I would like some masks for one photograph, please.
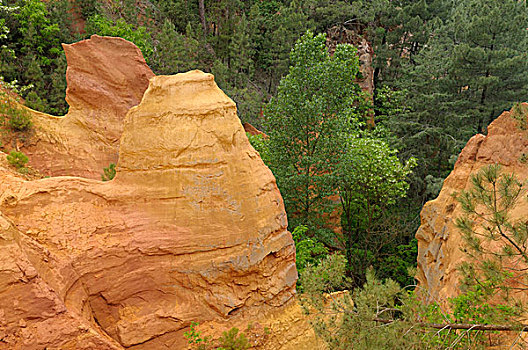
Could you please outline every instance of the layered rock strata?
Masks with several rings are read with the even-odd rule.
[[[296,280],[295,251],[281,197],[272,174],[249,143],[236,113],[236,105],[216,86],[212,75],[194,71],[174,76],[160,76],[152,78],[140,104],[128,111],[120,144],[117,174],[113,181],[106,182],[74,177],[56,177],[27,182],[0,169],[0,210],[3,216],[0,227],[0,348],[41,349],[45,347],[65,349],[179,349],[184,347],[183,330],[193,321],[226,320],[249,317],[286,305],[294,297]]]
[[[154,75],[146,63],[139,49],[131,42],[118,38],[93,35],[90,39],[85,40],[69,45],[63,44],[68,65],[66,76],[67,84],[66,100],[69,105],[68,114],[61,118],[30,110],[34,125],[32,132],[19,147],[29,158],[29,164],[43,174],[50,176],[59,176],[64,175],[100,179],[103,168],[117,162],[120,138],[123,131],[124,118],[129,109],[139,103],[148,85],[149,79]]]
[[[504,173],[515,173],[520,180],[526,180],[528,176],[528,167],[525,162],[528,154],[528,133],[522,123],[526,124],[526,115],[522,116],[524,123],[513,117],[512,112],[505,112],[488,127],[488,136],[478,134],[471,138],[459,156],[453,171],[444,182],[442,189],[438,197],[425,205],[421,213],[421,225],[416,234],[418,241],[418,271],[417,278],[421,287],[428,291],[428,298],[444,304],[447,298],[458,295],[459,291],[459,276],[457,272],[458,265],[468,257],[462,251],[464,244],[461,233],[454,225],[456,218],[463,215],[460,205],[456,199],[456,194],[463,190],[469,190],[472,186],[470,181],[471,175],[476,174],[482,167],[492,164],[500,164]],[[511,213],[511,219],[516,220],[526,216],[528,209],[528,202],[525,198],[521,198]]]

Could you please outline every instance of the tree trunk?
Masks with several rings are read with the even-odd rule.
[[[204,36],[205,35],[208,33],[206,20],[205,15],[205,7],[204,0],[198,0],[199,7],[199,11],[200,21],[201,21],[204,32]]]

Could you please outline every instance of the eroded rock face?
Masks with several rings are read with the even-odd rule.
[[[528,132],[519,127],[519,121],[513,118],[510,112],[505,112],[488,127],[488,136],[478,134],[471,138],[461,153],[452,172],[445,181],[438,198],[427,203],[421,211],[421,225],[416,234],[418,241],[418,272],[417,277],[420,286],[427,289],[431,300],[435,300],[445,304],[446,298],[455,296],[459,294],[457,266],[467,257],[461,250],[464,244],[461,233],[454,225],[455,219],[463,214],[460,206],[454,195],[462,190],[467,190],[471,188],[470,177],[486,165],[495,164],[500,164],[504,173],[515,173],[520,180],[526,180],[528,176],[528,167],[523,160],[523,154],[528,154]],[[521,199],[510,215],[515,220],[526,215],[528,211],[528,201]]]
[[[261,136],[265,138],[268,138],[268,135],[263,132],[259,130],[251,124],[246,122],[247,123],[243,123],[244,131],[249,134],[255,136]]]
[[[359,29],[355,30],[348,29],[341,26],[335,26],[327,29],[327,45],[332,54],[335,50],[337,44],[352,44],[357,48],[358,52],[357,52],[360,62],[360,71],[363,79],[358,79],[357,83],[362,89],[364,91],[368,93],[372,96],[374,92],[374,80],[373,57],[374,54],[373,49],[369,41],[367,40],[365,35],[361,35]]]
[[[20,149],[29,156],[29,164],[45,175],[54,176],[66,175],[100,179],[103,168],[112,163],[117,163],[119,142],[123,129],[125,115],[131,107],[139,104],[150,79],[154,75],[146,63],[139,49],[132,43],[120,38],[104,37],[93,35],[90,39],[69,45],[63,45],[68,63],[66,78],[68,86],[66,99],[70,107],[67,115],[63,117],[56,117],[32,111],[34,126],[32,134]]]
[[[137,349],[181,349],[186,342],[181,333],[192,321],[226,320],[248,317],[285,305],[294,296],[296,279],[295,252],[281,197],[272,174],[249,143],[237,116],[235,104],[216,86],[212,75],[194,71],[189,73],[152,78],[141,103],[127,114],[120,146],[117,177],[109,182],[70,177],[50,178],[27,182],[0,170],[0,210],[5,219],[0,226],[0,275],[0,349],[2,336],[7,348],[40,349],[44,347],[102,349],[124,348]],[[49,337],[28,331],[38,329]]]

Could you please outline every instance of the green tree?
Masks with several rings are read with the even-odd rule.
[[[158,74],[174,74],[180,72],[184,72],[193,69],[201,68],[197,56],[199,52],[199,43],[191,34],[183,35],[177,32],[173,23],[168,19],[166,19],[158,36],[158,42],[155,48],[151,62],[151,67]]]
[[[507,305],[493,305],[486,302],[481,291],[471,291],[449,300],[450,310],[443,310],[437,303],[427,304],[423,303],[417,292],[406,290],[390,279],[380,280],[371,268],[366,273],[365,283],[352,291],[334,292],[349,287],[345,272],[345,258],[339,255],[329,255],[317,266],[309,266],[301,275],[303,292],[300,296],[301,304],[306,312],[311,314],[311,322],[315,332],[325,343],[329,349],[363,349],[367,350],[402,349],[420,350],[425,349],[485,349],[495,345],[501,348],[513,348],[516,343],[521,348],[526,348],[526,342],[518,339],[496,337],[494,341],[482,332],[512,331],[517,333],[526,326],[513,320],[514,308]]]
[[[126,22],[122,17],[115,20],[100,14],[95,14],[88,19],[86,25],[86,30],[87,34],[96,34],[106,36],[114,36],[126,39],[136,44],[143,54],[148,64],[154,52],[152,38],[150,34],[144,26],[135,26]]]
[[[461,230],[465,244],[464,251],[469,256],[469,261],[462,263],[460,269],[463,279],[463,289],[471,291],[482,291],[484,300],[501,296],[506,302],[516,301],[513,292],[525,291],[528,280],[528,276],[524,267],[528,265],[528,224],[525,218],[520,218],[513,222],[510,214],[520,200],[525,198],[525,185],[513,174],[504,174],[499,165],[491,165],[483,168],[476,174],[471,177],[472,187],[467,191],[462,191],[458,197],[464,215],[456,219],[456,226]]]
[[[476,133],[485,133],[487,125],[504,110],[517,101],[525,101],[528,97],[527,31],[528,24],[525,4],[516,0],[496,1],[474,0],[465,0],[451,3],[449,16],[431,29],[426,47],[414,56],[415,65],[408,67],[408,74],[401,79],[408,89],[407,112],[390,122],[390,126],[401,142],[397,147],[401,150],[403,157],[416,156],[419,164],[413,184],[413,192],[423,201],[430,199],[425,179],[428,175],[440,180],[446,177],[452,167],[457,155],[470,137]]]
[[[382,140],[362,137],[350,139],[345,145],[345,151],[336,167],[337,186],[341,204],[342,212],[341,218],[343,231],[343,237],[347,262],[347,275],[353,278],[356,286],[361,285],[364,281],[364,272],[378,257],[379,250],[385,245],[391,241],[390,232],[379,230],[378,223],[388,207],[398,199],[405,196],[408,186],[406,179],[415,164],[413,157],[406,164],[402,164],[396,155],[396,150],[391,150],[386,142]]]
[[[339,45],[331,57],[325,47],[325,34],[314,35],[308,31],[291,51],[291,66],[288,75],[281,80],[276,97],[269,102],[265,112],[267,130],[269,137],[269,148],[270,166],[276,177],[285,202],[289,218],[293,226],[302,223],[318,229],[323,226],[319,220],[324,212],[330,209],[329,196],[335,193],[333,178],[336,166],[349,136],[358,131],[368,104],[355,80],[359,72],[359,64],[355,49],[350,45]]]
[[[98,7],[97,0],[73,0],[73,5],[77,8],[81,15],[84,19],[87,19],[98,12]]]
[[[54,2],[49,10],[47,3],[37,0],[23,0],[14,2],[10,1],[6,2],[7,6],[0,10],[0,21],[8,29],[2,42],[0,65],[0,76],[4,77],[6,81],[16,81],[23,86],[34,86],[34,89],[25,91],[22,97],[26,99],[26,104],[30,107],[57,114],[66,113],[67,106],[64,100],[65,92],[65,85],[58,89],[58,85],[52,81],[52,73],[66,68],[61,62],[63,58],[63,51],[59,43],[71,41],[70,29],[61,27],[68,24],[68,14],[64,12],[63,17],[58,15],[57,10],[66,8],[63,1]]]
[[[296,249],[296,265],[298,273],[301,275],[305,268],[311,265],[319,265],[319,263],[329,252],[328,248],[322,243],[312,238],[308,237],[307,232],[309,228],[303,225],[298,225],[292,232],[292,236],[294,240]],[[297,287],[300,287],[299,283]]]
[[[185,33],[188,23],[195,24],[199,24],[198,9],[198,2],[189,0],[158,0],[154,2],[156,2],[158,8],[170,22],[174,24],[176,30],[180,33]]]
[[[245,15],[243,13],[235,27],[234,32],[230,38],[229,48],[228,53],[223,61],[218,59],[213,63],[212,71],[218,84],[237,104],[237,109],[238,115],[242,121],[251,123],[257,125],[259,124],[258,118],[264,102],[259,88],[254,82],[254,76],[253,49],[251,41],[251,29]]]
[[[252,36],[251,40],[254,48],[254,55],[253,59],[255,66],[255,72],[256,80],[261,89],[261,93],[266,95],[267,98],[276,93],[276,89],[282,77],[287,74],[290,64],[290,57],[289,53],[296,42],[306,31],[313,28],[300,1],[293,1],[286,5],[284,1],[262,1],[256,3],[251,7],[248,17],[250,29]]]

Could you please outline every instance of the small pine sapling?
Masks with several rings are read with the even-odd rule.
[[[519,181],[515,175],[502,173],[500,166],[495,164],[484,167],[476,174],[471,177],[472,186],[469,190],[461,192],[457,197],[464,214],[456,220],[456,226],[461,230],[465,244],[463,250],[470,259],[460,265],[459,269],[461,273],[463,292],[468,293],[479,293],[482,303],[492,300],[495,305],[500,297],[505,303],[503,308],[499,303],[494,312],[495,318],[494,322],[511,322],[523,312],[522,307],[511,293],[527,290],[528,276],[526,266],[528,266],[528,223],[524,220],[518,220],[514,221],[511,217],[512,210],[525,195],[525,187],[523,182]]]

